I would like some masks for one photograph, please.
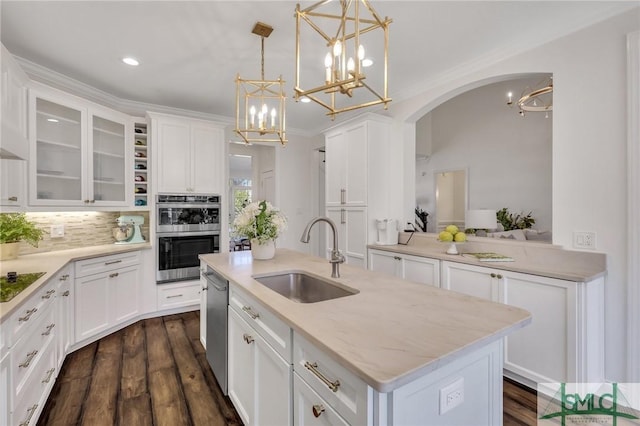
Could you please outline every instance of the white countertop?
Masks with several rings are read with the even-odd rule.
[[[38,272],[45,272],[45,274],[8,302],[0,303],[0,322],[2,322],[36,291],[41,287],[62,268],[70,262],[85,259],[114,254],[152,248],[149,242],[133,244],[112,244],[40,253],[20,256],[14,260],[8,260],[0,262],[0,274],[5,275],[12,270],[20,274]]]
[[[505,270],[578,282],[589,282],[606,274],[606,255],[602,253],[566,250],[558,246],[542,243],[514,241],[514,240],[503,241],[490,238],[476,237],[470,236],[468,242],[457,244],[458,251],[463,254],[473,252],[495,252],[512,257],[515,261],[505,262],[482,262],[476,259],[462,255],[452,255],[445,253],[451,243],[444,243],[436,240],[436,234],[429,234],[417,233],[411,239],[408,245],[368,245],[370,249],[382,250],[391,252],[475,265],[489,268]],[[409,233],[402,235],[404,242],[408,237]]]
[[[532,320],[528,311],[425,285],[416,284],[387,275],[373,272],[349,265],[340,265],[341,278],[330,279],[331,266],[326,259],[278,248],[275,258],[267,261],[253,260],[250,251],[200,255],[201,259],[222,275],[258,300],[286,323],[372,387],[381,392],[389,392],[489,343],[501,338],[526,325]],[[358,290],[358,294],[327,301],[303,304],[291,301],[254,280],[252,275],[292,270],[301,270],[333,280]]]

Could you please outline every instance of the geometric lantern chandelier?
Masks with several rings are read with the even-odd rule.
[[[553,79],[551,75],[533,88],[527,87],[523,92],[517,103],[521,117],[525,116],[526,112],[545,112],[545,118],[549,118],[549,111],[552,111],[553,107]],[[513,95],[511,91],[507,95],[507,103],[511,108],[513,105]]]
[[[261,80],[242,79],[238,73],[236,80],[236,124],[235,131],[246,143],[259,142],[279,142],[283,145],[287,143],[285,128],[285,103],[284,82],[281,76],[276,80],[264,80],[264,39],[270,35],[273,30],[271,26],[258,21],[251,32],[261,37]]]
[[[367,0],[324,0],[302,10],[298,4],[295,11],[296,23],[296,44],[295,59],[296,63],[294,97],[296,101],[308,99],[314,101],[328,110],[327,115],[334,119],[337,114],[362,108],[382,104],[385,110],[391,100],[387,94],[388,42],[389,18],[381,19]],[[308,64],[315,64],[304,69],[300,67]]]

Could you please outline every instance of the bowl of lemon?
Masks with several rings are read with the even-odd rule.
[[[445,253],[453,255],[458,255],[459,251],[457,250],[456,243],[462,243],[466,241],[466,234],[462,231],[455,225],[448,225],[445,229],[439,233],[438,237],[438,241],[447,243],[451,244],[450,245]]]

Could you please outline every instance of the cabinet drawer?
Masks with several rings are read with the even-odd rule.
[[[10,318],[10,330],[9,347],[13,347],[20,338],[25,335],[25,331],[30,325],[39,320],[42,315],[49,307],[54,305],[57,283],[58,281],[52,279],[31,296]]]
[[[293,334],[294,370],[305,382],[341,416],[350,424],[358,425],[363,424],[368,424],[367,411],[370,389],[363,381],[323,353],[295,331]]]
[[[294,374],[293,386],[294,404],[294,424],[299,426],[316,425],[336,426],[341,425],[347,426],[349,424],[297,374]]]
[[[158,285],[158,307],[159,309],[193,305],[198,305],[200,302],[200,286],[199,282],[190,283],[170,284],[166,284]]]
[[[94,274],[107,272],[124,267],[140,264],[140,251],[134,251],[132,252],[122,253],[90,259],[87,259],[75,262],[75,277],[78,278]]]
[[[15,401],[19,401],[25,387],[27,386],[29,379],[38,368],[42,359],[47,356],[47,351],[55,353],[55,345],[51,343],[56,337],[56,311],[51,306],[38,321],[32,324],[26,329],[24,334],[21,338],[11,350],[11,370],[13,381]]]
[[[261,305],[252,297],[239,290],[234,286],[230,286],[229,305],[244,319],[275,349],[278,354],[284,358],[286,362],[291,363],[292,358],[291,351],[291,328]]]

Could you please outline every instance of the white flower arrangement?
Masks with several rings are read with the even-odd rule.
[[[257,239],[260,244],[276,238],[287,228],[287,219],[281,212],[268,202],[264,201],[254,202],[249,204],[238,214],[233,222],[234,235],[239,236],[244,236],[250,239]]]

